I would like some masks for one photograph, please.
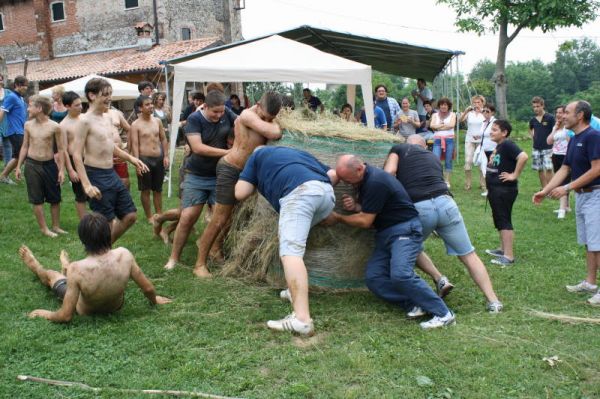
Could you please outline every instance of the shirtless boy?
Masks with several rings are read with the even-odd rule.
[[[147,166],[141,161],[114,145],[113,132],[110,118],[105,114],[111,102],[112,87],[109,82],[101,78],[93,78],[86,83],[85,93],[90,105],[88,112],[80,118],[79,131],[75,138],[73,157],[76,170],[85,192],[89,199],[91,209],[104,215],[111,223],[111,234],[113,244],[136,220],[136,209],[130,194],[117,175],[113,168],[113,156],[117,156],[133,164],[140,173],[148,172]],[[82,159],[85,150],[85,160]]]
[[[147,220],[151,223],[153,222],[153,215],[150,202],[150,191],[152,191],[153,202],[156,214],[162,213],[162,187],[165,174],[165,170],[169,165],[169,149],[165,134],[163,125],[159,119],[153,116],[154,108],[152,98],[147,96],[140,96],[136,102],[137,107],[140,111],[138,120],[134,121],[131,127],[131,139],[130,146],[133,156],[138,158],[144,162],[149,168],[150,172],[142,174],[138,173],[138,188],[141,192],[141,200]]]
[[[209,252],[214,244],[217,244],[212,253],[220,254],[221,250],[221,241],[216,239],[219,234],[226,230],[233,208],[236,203],[235,194],[235,186],[239,176],[248,158],[257,147],[264,144],[269,140],[278,140],[282,136],[280,126],[273,121],[281,109],[282,101],[281,96],[275,92],[266,92],[257,104],[241,113],[235,124],[235,140],[230,152],[225,155],[219,160],[216,170],[216,203],[211,220],[204,230],[198,244],[198,257],[194,270],[194,274],[199,277],[210,277],[211,275],[206,265]],[[224,237],[224,233],[219,236]]]
[[[126,151],[128,143],[130,143],[130,126],[121,111],[110,106],[107,112],[113,128],[113,138],[115,145],[124,151]],[[130,183],[128,169],[126,161],[117,156],[113,156],[113,167],[121,180],[127,189],[130,190]],[[127,142],[124,143],[120,133],[123,131],[127,134]]]
[[[63,143],[63,148],[65,151],[64,160],[71,184],[73,192],[75,196],[77,214],[80,221],[86,212],[86,203],[87,199],[79,178],[76,172],[72,156],[74,148],[75,135],[78,131],[77,123],[78,124],[82,109],[82,103],[78,94],[72,91],[68,91],[63,94],[62,98],[64,106],[67,108],[67,116],[61,121],[60,126],[62,131]]]
[[[61,308],[56,312],[40,309],[29,312],[29,318],[41,317],[54,322],[69,322],[76,311],[79,315],[106,314],[120,310],[124,302],[124,293],[130,278],[136,283],[152,304],[170,304],[170,299],[156,295],[154,287],[137,264],[131,252],[125,248],[111,249],[111,230],[109,222],[102,214],[92,213],[84,216],[78,226],[79,237],[84,246],[87,256],[82,260],[70,263],[66,252],[61,250],[60,259],[62,269],[60,273],[43,267],[34,256],[30,249],[24,245],[20,247],[19,254],[26,266],[34,272],[43,284],[49,287],[62,302]]]
[[[63,142],[61,129],[56,122],[49,120],[48,116],[52,109],[52,104],[49,99],[39,96],[30,97],[28,112],[30,120],[25,123],[23,143],[15,172],[16,179],[21,180],[21,166],[25,163],[25,176],[29,201],[33,206],[33,211],[42,234],[51,237],[56,237],[58,233],[66,233],[60,226],[59,218],[60,214],[61,191],[60,186],[64,180]],[[49,202],[51,210],[52,230],[46,224],[43,206],[44,202]],[[59,153],[57,165],[54,159],[54,153],[53,146],[57,142]]]

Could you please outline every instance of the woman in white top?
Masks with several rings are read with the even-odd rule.
[[[564,126],[564,119],[563,121],[565,106],[561,105],[555,108],[555,115],[556,123],[551,134],[547,138],[547,142],[549,145],[553,145],[552,150],[552,160],[554,172],[555,174],[562,165],[565,158],[570,137],[568,134],[567,130]],[[568,194],[560,198],[560,206],[558,212],[557,210],[559,220],[565,218],[566,212],[570,211],[569,204],[569,197]],[[562,184],[566,184],[570,182],[570,176],[568,176]]]
[[[166,132],[168,132],[168,125],[171,119],[171,112],[170,108],[166,102],[166,94],[161,92],[153,94],[154,116],[160,119]]]
[[[482,110],[486,102],[484,97],[480,95],[477,95],[471,98],[471,105],[465,109],[461,116],[460,121],[461,123],[466,121],[467,125],[467,132],[465,138],[465,190],[471,190],[472,176],[471,171],[473,163],[473,158],[474,152],[481,139],[481,128],[484,121],[484,117]]]
[[[433,152],[440,160],[444,159],[445,163],[444,178],[449,189],[450,187],[450,179],[453,166],[452,164],[455,146],[454,139],[454,128],[456,124],[456,116],[452,111],[452,102],[447,98],[442,98],[438,100],[438,112],[433,114],[431,118],[430,129],[434,131],[434,141]]]
[[[485,153],[485,161],[479,163],[480,184],[482,191],[481,196],[487,196],[487,191],[485,179],[485,172],[492,153],[498,144],[490,139],[490,133],[493,122],[496,120],[495,115],[495,106],[491,104],[487,104],[483,109],[482,112],[485,118],[481,128],[480,139],[481,150],[484,155]]]

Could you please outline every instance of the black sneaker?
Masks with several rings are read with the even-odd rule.
[[[438,281],[436,284],[437,293],[439,297],[443,298],[449,294],[452,290],[454,286],[449,280],[446,276],[442,276]]]
[[[511,266],[514,264],[514,260],[515,259],[511,260],[504,256],[500,256],[496,258],[491,260],[491,263],[494,264],[498,265],[502,267]]]
[[[487,249],[486,248],[485,253],[491,256],[500,257],[504,256],[504,252],[502,250],[498,249],[491,249],[493,250]]]

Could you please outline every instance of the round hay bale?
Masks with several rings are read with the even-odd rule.
[[[226,243],[226,249],[229,255],[221,273],[227,276],[238,276],[266,282],[275,286],[286,286],[282,267],[278,254],[278,215],[261,195],[255,194],[236,208]],[[347,153],[356,154],[372,165],[382,166],[391,146],[402,140],[397,137],[381,131],[377,131],[336,119],[328,118],[309,122],[287,114],[280,118],[281,127],[286,128],[282,140],[271,144],[301,149],[312,154],[322,162],[333,167],[338,156]],[[341,224],[331,227],[316,226],[311,229],[304,258],[308,273],[310,286],[326,288],[351,288],[364,287],[364,270],[374,244],[374,231],[356,228]],[[341,183],[334,188],[336,199],[335,211],[343,213],[342,194],[355,194],[352,186]]]

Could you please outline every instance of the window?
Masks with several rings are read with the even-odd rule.
[[[190,28],[182,28],[181,31],[181,40],[190,40],[191,38],[191,32]]]
[[[125,0],[125,9],[129,9],[138,8],[139,6],[139,1],[137,0]]]
[[[50,4],[51,10],[51,14],[52,22],[62,21],[65,20],[64,4],[61,0],[61,2],[54,2]]]
[[[0,32],[4,31],[4,26],[3,15],[4,14],[0,13]]]

